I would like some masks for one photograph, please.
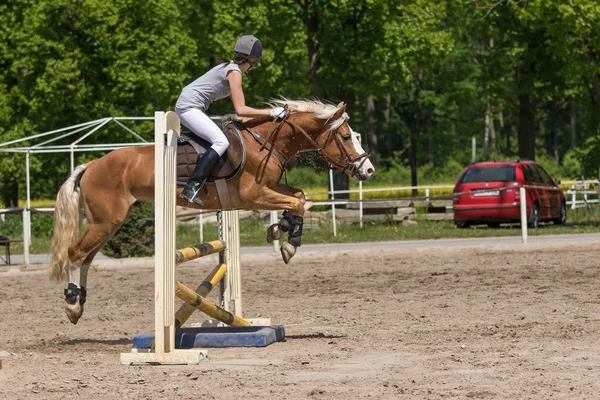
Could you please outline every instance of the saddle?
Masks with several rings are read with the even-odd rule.
[[[226,116],[221,118],[213,120],[221,129],[227,138],[230,144],[226,152],[220,159],[211,171],[211,176],[208,178],[207,183],[213,183],[218,180],[224,179],[226,181],[233,179],[242,171],[246,158],[246,146],[240,131],[236,125],[235,121],[232,117]],[[202,155],[210,148],[211,144],[191,133],[182,132],[181,136],[178,140],[177,153],[177,184],[185,184],[192,174],[195,168],[198,158]]]

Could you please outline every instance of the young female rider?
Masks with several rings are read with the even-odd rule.
[[[235,61],[223,63],[214,67],[203,75],[185,87],[182,91],[177,101],[175,110],[183,124],[198,136],[212,144],[211,148],[198,159],[194,172],[179,196],[189,202],[194,202],[202,206],[202,201],[196,196],[204,184],[212,168],[228,148],[229,142],[219,127],[206,115],[206,111],[212,102],[230,96],[232,100],[236,114],[243,117],[269,116],[276,118],[283,115],[284,109],[280,107],[269,109],[255,109],[245,105],[245,100],[242,87],[242,73],[252,69],[262,54],[262,44],[257,38],[251,35],[245,35],[238,39],[234,48]]]

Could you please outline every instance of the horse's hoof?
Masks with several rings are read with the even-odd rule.
[[[273,224],[268,228],[267,233],[267,242],[271,244],[274,240],[278,240],[279,239],[283,236],[285,232],[283,232],[280,228],[278,224]]]
[[[283,261],[287,264],[288,264],[292,257],[295,255],[296,251],[296,247],[295,247],[291,244],[287,242],[286,242],[281,245],[280,250],[282,255]]]
[[[72,304],[67,304],[65,307],[65,311],[71,323],[76,324],[81,317],[83,313],[84,309],[83,305],[81,305],[78,298],[76,303]]]

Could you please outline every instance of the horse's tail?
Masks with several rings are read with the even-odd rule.
[[[60,281],[68,279],[68,275],[70,263],[68,251],[69,246],[79,237],[81,220],[80,201],[80,188],[79,183],[82,176],[88,166],[84,164],[77,167],[70,176],[63,184],[58,194],[55,209],[54,234],[52,238],[51,253],[51,261],[49,265],[48,270],[51,279]]]

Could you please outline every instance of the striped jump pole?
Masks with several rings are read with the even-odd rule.
[[[188,304],[203,312],[211,317],[231,326],[250,326],[251,324],[247,321],[221,308],[209,301],[180,282],[176,282],[176,286],[175,295]]]
[[[224,264],[219,264],[197,288],[195,292],[205,298],[212,290],[223,278],[227,270],[227,266]],[[175,321],[176,329],[179,329],[190,317],[197,308],[185,302],[176,313],[175,316]]]
[[[219,253],[223,251],[227,248],[226,242],[222,240],[210,241],[212,242],[201,243],[191,247],[180,249],[176,251],[176,265],[202,257],[212,254]]]

